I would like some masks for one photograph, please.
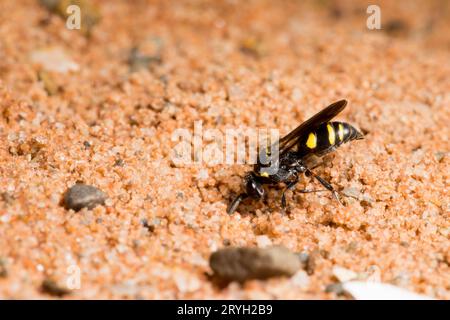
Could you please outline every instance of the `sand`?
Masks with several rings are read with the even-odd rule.
[[[0,5],[0,259],[0,298],[131,299],[227,298],[252,299],[323,299],[346,298],[325,288],[337,282],[332,269],[338,267],[438,299],[450,299],[449,141],[450,121],[450,7],[447,1],[380,1],[383,30],[367,30],[366,1],[175,1],[94,1],[101,18],[89,32],[67,29],[63,18],[33,0],[2,1]],[[314,171],[338,188],[358,198],[345,197],[346,206],[340,206],[327,194],[288,193],[289,214],[280,208],[280,188],[269,188],[268,202],[245,201],[232,216],[225,212],[230,201],[241,189],[242,178],[251,165],[176,165],[170,158],[176,143],[170,139],[177,128],[194,129],[194,121],[202,120],[203,128],[278,128],[284,135],[319,110],[340,98],[350,102],[338,119],[350,123],[367,134],[365,139],[344,145]],[[308,272],[301,270],[293,278],[281,277],[220,286],[211,280],[210,253],[226,246],[260,246],[283,245],[292,251],[314,257]],[[97,187],[109,196],[104,205],[78,211],[67,210],[62,203],[66,191],[78,181]],[[56,50],[56,66],[35,59]],[[138,48],[141,59],[130,64],[131,49]],[[297,187],[321,187],[307,177]],[[50,289],[54,286],[77,288],[69,293]]]

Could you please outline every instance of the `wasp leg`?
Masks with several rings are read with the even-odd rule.
[[[314,173],[309,170],[305,170],[307,174],[312,176],[316,179],[328,190],[332,192],[333,196],[339,203],[339,204],[343,205],[338,195],[338,193],[329,182],[328,182],[319,176],[314,174]]]
[[[287,184],[285,189],[283,190],[281,200],[281,205],[283,209],[285,209],[287,204],[286,203],[286,197],[285,195],[286,191],[291,190],[292,190],[298,182],[299,180],[298,176],[295,176],[295,179]]]
[[[227,213],[231,215],[237,208],[241,201],[247,198],[249,196],[245,193],[242,193],[234,199],[232,203],[230,205],[227,211]]]

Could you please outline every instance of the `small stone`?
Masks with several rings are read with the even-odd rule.
[[[54,296],[61,297],[70,293],[70,290],[57,284],[54,280],[46,278],[42,283],[41,288],[43,292]]]
[[[72,209],[78,211],[84,208],[93,209],[95,206],[104,204],[107,196],[104,192],[95,187],[83,184],[76,184],[69,189],[66,193],[64,197],[64,204],[67,209]]]
[[[221,249],[213,253],[210,258],[210,265],[215,274],[225,280],[243,282],[252,279],[267,279],[271,277],[284,276],[292,276],[300,269],[301,265],[297,255],[291,252],[287,248],[280,246],[273,246],[264,249],[258,248],[232,247]]]
[[[343,295],[345,292],[342,283],[334,283],[332,284],[327,285],[325,291],[328,293],[333,293],[339,296],[339,295]]]

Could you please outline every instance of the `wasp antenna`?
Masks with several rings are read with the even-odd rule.
[[[245,193],[242,193],[234,199],[232,203],[230,205],[227,211],[227,213],[231,215],[236,210],[239,205],[241,201],[248,197],[249,196]]]

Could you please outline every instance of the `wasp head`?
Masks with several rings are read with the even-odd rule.
[[[253,173],[249,173],[245,178],[245,186],[246,192],[241,194],[234,199],[227,210],[228,214],[232,214],[236,210],[239,205],[241,201],[249,197],[257,199],[264,197],[264,189],[260,181],[258,181],[258,177]]]
[[[261,183],[256,176],[252,173],[249,173],[245,178],[245,186],[247,195],[252,198],[259,199],[257,198],[262,198],[264,195],[264,189]]]

